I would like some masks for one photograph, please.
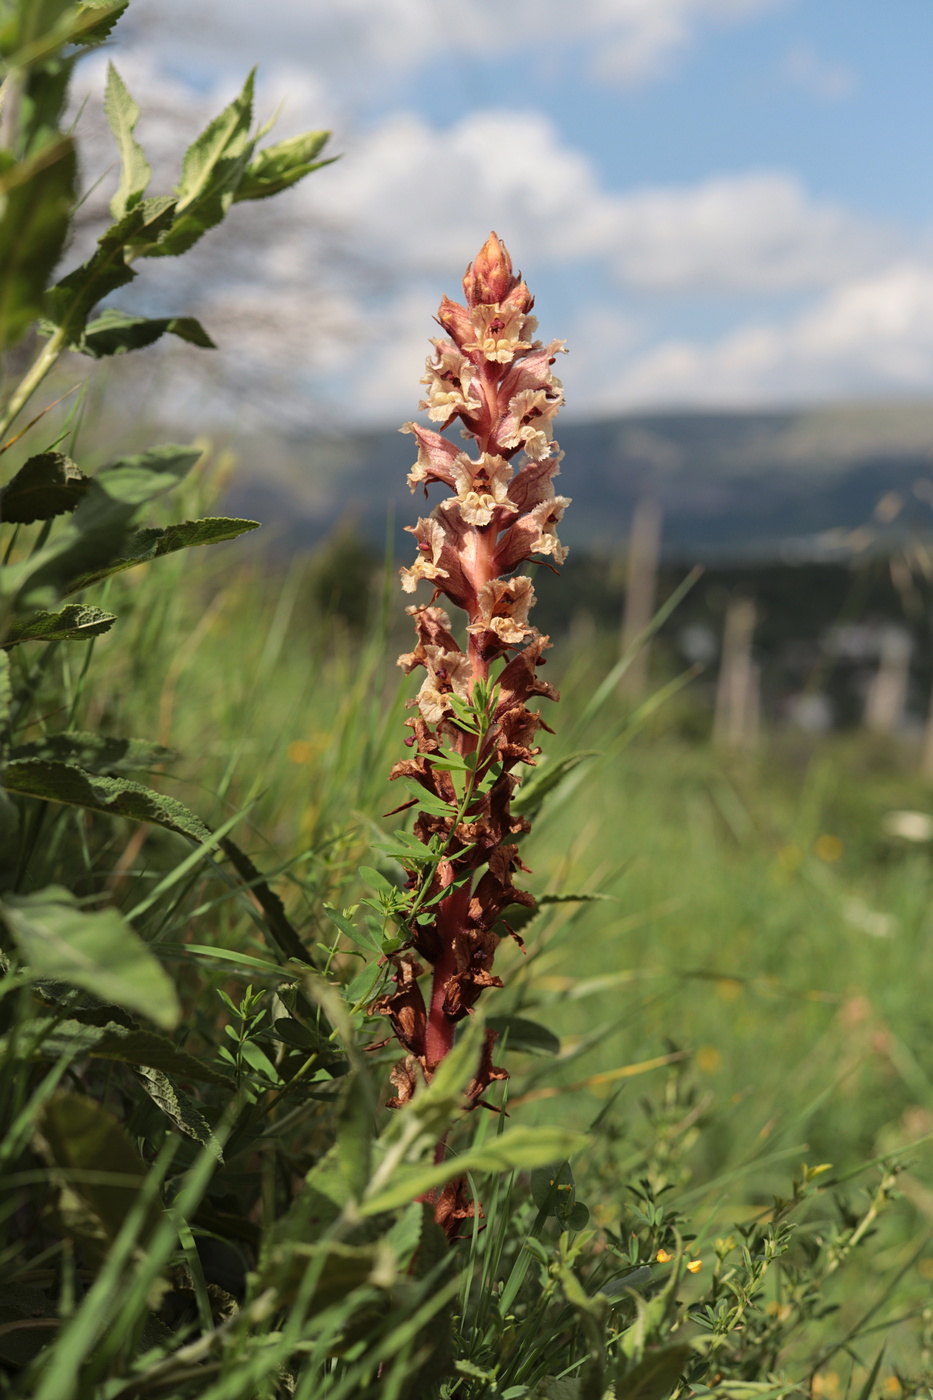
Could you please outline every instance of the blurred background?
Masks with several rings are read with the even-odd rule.
[[[220,348],[159,347],[108,366],[104,391],[128,441],[155,427],[228,445],[236,458],[226,507],[262,520],[275,557],[335,546],[341,577],[351,554],[362,577],[382,553],[387,512],[394,512],[396,552],[417,509],[403,486],[412,443],[395,430],[417,412],[423,360],[440,294],[458,295],[460,272],[494,226],[537,295],[543,335],[566,337],[563,490],[575,499],[563,529],[573,553],[559,589],[542,579],[542,624],[556,634],[622,628],[635,510],[642,547],[629,639],[664,586],[701,561],[708,573],[664,630],[673,659],[705,667],[708,708],[722,659],[749,674],[720,686],[719,733],[750,736],[760,717],[818,732],[864,723],[873,731],[922,731],[931,679],[926,602],[933,485],[933,247],[927,143],[933,101],[925,73],[933,16],[921,0],[845,5],[842,0],[515,0],[506,8],[487,0],[449,11],[421,0],[266,1],[260,20],[246,0],[136,0],[111,51],[83,69],[78,120],[85,144],[83,239],[98,231],[118,172],[100,101],[109,56],[143,108],[138,133],[157,174],[152,189],[171,189],[185,144],[259,63],[257,115],[276,119],[276,136],[328,126],[337,162],[277,200],[246,206],[177,265],[150,264],[119,304],[146,314],[197,313]],[[752,607],[726,647],[730,601]]]

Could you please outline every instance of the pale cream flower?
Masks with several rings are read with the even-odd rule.
[[[448,697],[451,692],[469,701],[472,670],[469,660],[462,652],[445,651],[440,647],[429,645],[424,648],[425,654],[424,663],[428,673],[415,700],[423,717],[428,724],[437,724],[452,711]]]
[[[556,527],[570,503],[570,498],[555,495],[551,499],[543,501],[529,513],[529,524],[532,520],[539,530],[537,538],[530,544],[529,549],[531,553],[551,555],[557,564],[562,565],[568,554],[568,548],[561,545],[556,533]]]
[[[537,325],[536,319],[518,310],[508,310],[498,304],[476,306],[471,310],[470,315],[477,339],[464,345],[464,351],[481,351],[487,360],[508,365],[519,352],[531,350],[532,340],[524,338],[525,334],[532,334]]]
[[[435,354],[426,359],[426,373],[420,382],[428,386],[428,396],[420,405],[427,410],[430,418],[435,421],[446,421],[453,413],[474,411],[477,405],[470,397],[470,389],[476,374],[475,368],[470,361],[451,341],[434,340]]]
[[[468,627],[468,632],[475,634],[487,630],[494,631],[502,641],[510,645],[518,644],[534,631],[528,623],[528,614],[536,599],[531,578],[524,576],[518,576],[507,580],[494,579],[485,584],[478,592],[479,620]]]
[[[446,539],[445,531],[439,521],[433,517],[418,520],[416,527],[409,527],[419,544],[419,556],[411,567],[404,567],[399,570],[403,591],[414,592],[420,579],[433,581],[439,578],[447,578],[449,573],[437,564]]]
[[[503,458],[485,453],[481,455],[479,462],[474,463],[466,453],[461,453],[451,463],[460,514],[464,522],[477,526],[484,526],[489,524],[496,509],[502,507],[512,513],[517,509],[508,498],[508,484],[512,476],[512,468]]]

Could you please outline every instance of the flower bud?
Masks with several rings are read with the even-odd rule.
[[[463,286],[468,305],[493,304],[503,302],[518,280],[513,278],[511,261],[507,251],[493,231],[464,275]]]

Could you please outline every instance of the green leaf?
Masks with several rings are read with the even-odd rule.
[[[331,904],[323,903],[323,910],[330,923],[352,942],[369,952],[380,952],[380,944],[366,931],[360,930],[351,920],[340,913]]]
[[[163,529],[148,527],[135,532],[126,543],[119,558],[113,560],[104,567],[81,574],[71,579],[63,590],[67,593],[76,592],[121,571],[183,549],[226,541],[260,527],[258,522],[233,518],[209,517],[201,520],[181,522]]]
[[[513,799],[512,805],[515,810],[523,814],[533,815],[539,810],[547,796],[554,791],[565,778],[581,763],[591,758],[600,756],[598,751],[582,751],[567,756],[557,761],[542,765],[539,771],[519,788]]]
[[[11,621],[6,639],[0,645],[7,649],[22,642],[34,640],[48,641],[73,640],[88,640],[109,631],[116,619],[115,615],[96,607],[82,604],[69,604],[57,612],[40,611],[23,618],[15,618]]]
[[[538,1023],[522,1017],[507,1015],[488,1016],[486,1022],[488,1028],[508,1037],[508,1049],[513,1050],[523,1050],[530,1053],[555,1055],[560,1053],[561,1045],[560,1039],[551,1031]]]
[[[108,123],[117,143],[121,158],[121,177],[118,189],[110,204],[111,216],[118,221],[141,200],[151,177],[151,168],[133,134],[139,115],[139,107],[130,95],[113,64],[109,62],[104,105]]]
[[[576,1187],[574,1175],[569,1163],[565,1160],[556,1167],[551,1163],[532,1172],[531,1177],[531,1187],[532,1197],[539,1210],[546,1210],[548,1215],[564,1218],[573,1210],[576,1200]]]
[[[76,195],[77,168],[74,144],[70,137],[61,137],[43,147],[29,159],[10,167],[0,177],[0,352],[17,344],[42,312],[47,283],[63,251]]]
[[[91,481],[82,500],[69,521],[63,525],[46,546],[18,564],[7,566],[0,575],[0,596],[15,597],[20,611],[46,610],[50,601],[55,601],[64,589],[75,590],[74,577],[103,572],[120,553],[128,528],[140,507],[175,485],[202,455],[200,449],[168,445],[117,461],[99,472]]]
[[[205,232],[223,219],[232,202],[253,150],[255,139],[250,140],[255,69],[249,75],[240,94],[219,116],[213,119],[185,154],[179,187],[177,209],[171,229],[154,244],[143,250],[143,256],[175,256],[188,250]]]
[[[36,979],[50,979],[82,987],[131,1011],[139,1012],[158,1025],[170,1030],[178,1023],[180,1009],[175,988],[159,962],[116,909],[83,912],[74,896],[62,887],[52,886],[30,895],[5,895],[0,904],[0,914],[30,971]]]
[[[137,1201],[148,1171],[129,1135],[117,1120],[94,1100],[72,1092],[60,1092],[44,1105],[37,1119],[34,1140],[36,1149],[53,1170],[53,1179],[60,1183],[59,1211],[70,1233],[105,1244],[112,1244]],[[140,1233],[140,1244],[153,1229],[161,1213],[152,1205]]]
[[[70,41],[84,45],[95,45],[104,41],[109,36],[119,19],[128,8],[129,0],[84,0],[78,7],[80,31]]]
[[[439,1164],[403,1169],[396,1173],[385,1188],[367,1199],[362,1206],[363,1214],[370,1215],[395,1208],[466,1173],[497,1172],[509,1170],[527,1170],[570,1155],[583,1149],[589,1140],[585,1135],[549,1126],[517,1126],[479,1146],[471,1148]]]
[[[39,758],[74,764],[91,773],[116,773],[141,769],[168,762],[177,757],[175,750],[147,741],[113,737],[85,731],[62,731],[14,748],[9,756],[14,760]]]
[[[101,358],[146,347],[156,342],[162,335],[169,333],[188,343],[204,348],[213,349],[216,345],[196,318],[190,317],[148,318],[122,312],[114,308],[107,308],[94,321],[89,323],[81,340],[75,348],[94,358]]]
[[[26,524],[41,520],[48,520],[75,510],[89,487],[90,479],[64,454],[50,450],[30,458],[0,491],[0,522]]]
[[[224,1163],[222,1150],[207,1121],[196,1104],[174,1081],[170,1074],[161,1069],[142,1063],[136,1070],[136,1076],[152,1100],[180,1131],[209,1150],[218,1162]],[[221,1082],[228,1086],[232,1085],[231,1079],[217,1075],[212,1082]]]
[[[206,825],[186,807],[175,799],[128,779],[95,775],[73,764],[49,759],[30,758],[9,762],[3,779],[8,790],[23,795],[99,811],[112,816],[122,816],[159,825],[199,842],[211,842],[212,834]]]
[[[639,1363],[622,1377],[619,1383],[621,1394],[625,1396],[625,1400],[666,1400],[676,1386],[687,1364],[695,1354],[689,1345],[680,1344],[657,1348],[647,1348]]]
[[[285,139],[261,150],[247,166],[237,187],[234,197],[235,202],[260,199],[277,193],[295,184],[307,174],[333,162],[334,158],[318,161],[314,160],[330,137],[330,131],[312,131]]]
[[[171,228],[175,207],[175,199],[161,197],[144,199],[100,236],[97,248],[91,258],[60,280],[48,293],[45,301],[46,315],[52,327],[57,327],[68,345],[81,342],[89,315],[100,300],[134,279],[136,275],[126,260],[127,252],[145,253]]]
[[[230,1076],[217,1070],[201,1058],[176,1049],[172,1041],[155,1032],[119,1022],[106,1022],[102,1025],[91,1025],[77,1019],[67,1019],[50,1023],[52,1029],[48,1038],[40,1044],[39,1055],[47,1058],[49,1044],[56,1046],[63,1041],[77,1055],[141,1066],[177,1075],[185,1080],[208,1083],[230,1088],[233,1082]],[[41,998],[41,987],[36,990]]]

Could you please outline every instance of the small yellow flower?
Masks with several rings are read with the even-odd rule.
[[[662,1248],[658,1250],[656,1257],[657,1262],[662,1263],[670,1262],[674,1256]]]
[[[824,833],[818,837],[814,845],[814,851],[818,858],[827,863],[833,863],[841,857],[843,850],[843,845],[840,839],[835,835]]]
[[[702,1266],[702,1260],[700,1259],[690,1260],[686,1265],[686,1270],[692,1274],[695,1274],[699,1272]]]
[[[297,764],[305,764],[309,759],[313,751],[312,746],[309,742],[302,740],[296,740],[289,743],[287,747],[287,756],[290,762]]]

